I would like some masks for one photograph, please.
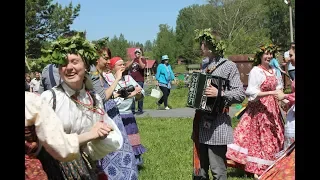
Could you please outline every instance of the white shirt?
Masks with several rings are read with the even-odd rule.
[[[292,105],[292,106],[288,111],[286,119],[285,129],[285,133],[291,134],[295,134],[295,105]]]
[[[290,61],[288,64],[288,71],[293,70],[295,70],[295,66],[292,65]],[[284,54],[284,58],[289,58],[290,57],[289,52],[290,51],[286,51]]]
[[[260,87],[262,83],[266,80],[266,76],[265,73],[269,76],[275,76],[275,69],[273,69],[273,74],[269,74],[268,72],[264,72],[264,70],[256,66],[254,66],[250,72],[249,74],[248,81],[248,86],[245,92],[245,93],[248,97],[248,101],[250,101],[257,100],[257,96],[261,91]],[[276,88],[277,90],[283,88],[283,85],[280,83],[279,82]]]
[[[118,97],[114,99],[117,104],[120,114],[128,114],[132,113],[131,108],[131,106],[134,100],[135,100],[134,97],[128,98],[124,98]],[[128,87],[129,85],[133,85],[134,87],[139,86],[141,89],[141,93],[144,97],[145,96],[145,92],[143,88],[141,88],[139,84],[129,75],[125,75],[118,83],[115,89],[115,92],[119,90],[122,87]],[[103,73],[103,76],[110,86],[115,80],[115,78],[113,74],[111,73]]]
[[[97,160],[102,158],[111,152],[119,150],[123,144],[123,138],[120,131],[112,119],[108,116],[106,112],[102,115],[93,112],[84,107],[77,105],[72,99],[71,101],[71,96],[75,94],[75,91],[70,88],[64,81],[61,84],[64,90],[64,92],[61,88],[55,87],[51,88],[56,92],[56,112],[58,116],[61,120],[63,124],[64,130],[67,133],[74,133],[81,134],[90,130],[93,125],[98,121],[103,121],[112,127],[113,129],[105,139],[98,139],[87,142],[83,149],[86,153],[90,155],[93,160]],[[85,104],[89,104],[93,101],[89,96],[85,90],[84,86],[79,92],[77,99],[81,102]],[[41,94],[41,97],[50,103],[51,107],[53,103],[53,96],[51,91],[47,90]],[[103,106],[102,101],[99,95],[95,94],[97,106],[103,110]]]
[[[34,92],[38,92],[40,85],[40,79],[38,80],[35,78],[33,78],[30,83],[30,87],[32,88]]]
[[[79,154],[79,142],[77,133],[70,134],[66,134],[63,129],[61,121],[57,116],[53,110],[46,101],[41,100],[40,96],[29,92],[25,92],[25,126],[30,126],[35,125],[35,129],[40,145],[44,146],[47,152],[54,158],[60,161],[69,161],[73,160],[77,158]]]

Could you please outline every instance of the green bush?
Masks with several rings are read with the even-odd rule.
[[[185,82],[181,80],[178,80],[177,83],[177,89],[185,88]]]

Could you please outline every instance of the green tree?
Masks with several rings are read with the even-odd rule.
[[[212,27],[214,23],[213,14],[214,7],[210,5],[191,5],[180,10],[177,18],[176,25],[176,37],[179,48],[178,47],[179,52],[178,55],[184,58],[191,63],[196,63],[201,55],[200,52],[199,44],[194,44],[194,30],[197,29],[207,28]]]
[[[28,48],[26,52],[26,56],[33,58],[39,58],[41,55],[41,47],[46,45],[46,41],[56,39],[60,35],[66,32],[70,32],[70,26],[73,22],[75,18],[79,15],[80,8],[80,4],[73,6],[72,1],[67,7],[63,7],[58,3],[53,4],[51,0],[25,0],[25,38],[28,43]]]
[[[127,48],[129,48],[129,44],[127,40],[125,38],[123,34],[121,33],[119,37],[119,39],[116,35],[110,40],[109,45],[109,47],[112,53],[112,56],[118,56],[124,59],[124,60],[128,60],[127,53]]]
[[[215,21],[212,28],[221,34],[222,39],[225,40],[227,45],[226,54],[246,54],[251,53],[262,43],[266,42],[270,42],[269,34],[269,30],[266,25],[265,14],[268,9],[262,4],[263,0],[212,0],[208,2],[214,7],[213,13]]]
[[[147,52],[152,51],[153,45],[151,41],[149,40],[147,40],[144,45],[144,52]]]
[[[263,3],[267,10],[265,13],[265,16],[267,20],[266,23],[267,26],[270,31],[269,32],[271,38],[273,42],[277,45],[286,49],[288,48],[291,40],[290,39],[290,24],[289,9],[288,5],[283,2],[284,1],[276,0],[267,0]],[[295,1],[291,0],[293,12],[293,19],[294,17]],[[295,24],[293,23],[293,30]],[[293,21],[294,22],[294,18]]]
[[[172,28],[166,24],[160,24],[159,27],[159,31],[157,35],[157,38],[155,42],[155,46],[153,48],[153,55],[155,59],[159,60],[161,57],[161,56],[166,54],[168,55],[170,59],[169,61],[172,66],[173,66],[176,64],[176,60],[178,56],[177,43],[176,39],[175,34]]]

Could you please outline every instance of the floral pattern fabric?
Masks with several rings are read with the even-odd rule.
[[[282,150],[284,142],[284,128],[283,121],[278,102],[272,94],[268,96],[265,96],[255,101],[249,101],[247,109],[234,131],[234,144],[229,144],[226,156],[230,159],[239,164],[248,172],[260,175],[276,160],[275,154]],[[266,80],[260,86],[261,91],[272,91],[276,89],[277,84],[277,80],[275,76],[266,76]]]

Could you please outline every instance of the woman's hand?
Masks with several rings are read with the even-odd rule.
[[[141,87],[137,85],[137,87],[136,85],[134,92],[135,90],[135,94],[141,94],[142,88]]]
[[[122,77],[122,75],[125,69],[123,68],[122,68],[118,70],[115,75],[115,78],[118,82]]]
[[[93,137],[93,139],[101,138],[103,139],[108,136],[109,133],[113,130],[110,126],[103,122],[99,121],[100,122],[96,122],[91,129],[90,132]]]
[[[285,99],[285,93],[284,95],[283,91],[278,91],[277,94],[275,94],[276,99],[280,101],[284,99]]]

